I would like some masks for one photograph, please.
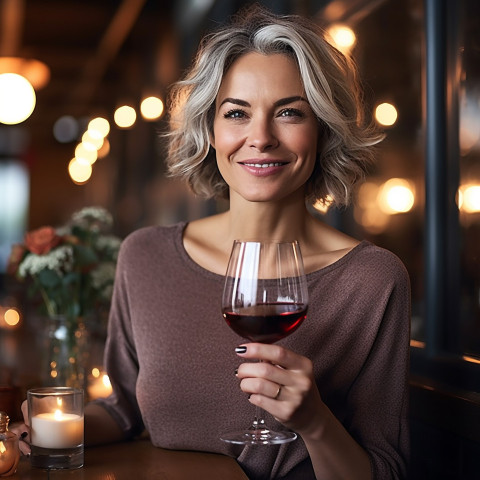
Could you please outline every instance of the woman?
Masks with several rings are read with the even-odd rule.
[[[231,24],[204,39],[192,69],[172,92],[169,173],[186,179],[195,194],[229,198],[229,210],[207,218],[166,227],[150,227],[135,232],[124,241],[119,259],[106,353],[107,368],[114,387],[112,397],[87,406],[87,444],[130,438],[147,428],[154,445],[169,448],[210,451],[234,456],[251,479],[397,479],[405,476],[408,447],[407,406],[407,379],[409,332],[409,282],[404,267],[394,255],[365,241],[360,242],[328,226],[310,214],[305,202],[320,200],[346,206],[355,186],[363,176],[371,156],[371,146],[382,140],[380,135],[363,125],[355,70],[343,56],[322,39],[315,27],[300,17],[279,17],[253,6]],[[274,345],[248,343],[234,351],[240,340],[221,319],[220,306],[223,278],[234,238],[299,240],[303,253],[309,288],[310,302],[308,319],[296,333]],[[218,439],[223,432],[248,425],[254,404],[267,411],[267,425],[295,430],[300,439],[282,446],[246,447],[225,444]]]

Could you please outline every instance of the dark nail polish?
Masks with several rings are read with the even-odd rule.
[[[20,439],[24,440],[23,439],[28,435],[28,432],[24,432],[20,435]]]
[[[236,377],[238,374],[238,369],[235,369],[235,373],[234,371]]]
[[[246,353],[247,349],[247,347],[245,346],[240,346],[235,348],[235,353],[239,354]]]

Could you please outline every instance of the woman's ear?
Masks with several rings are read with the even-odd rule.
[[[215,142],[213,132],[210,132],[209,137],[209,142],[212,148],[215,149]]]

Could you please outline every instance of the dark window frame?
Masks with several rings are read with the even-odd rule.
[[[459,3],[446,0],[425,0],[425,51],[426,55],[425,70],[425,133],[426,137],[425,200],[425,323],[426,327],[425,348],[412,348],[412,375],[440,383],[447,389],[457,392],[480,392],[480,364],[465,359],[459,340],[460,295],[460,261],[459,244],[460,232],[458,208],[456,204],[456,194],[459,184],[459,69],[461,39],[459,30],[462,14]]]

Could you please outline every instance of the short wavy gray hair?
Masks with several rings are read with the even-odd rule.
[[[372,158],[372,147],[384,138],[372,125],[364,121],[363,106],[356,68],[353,62],[328,43],[317,25],[300,16],[292,15],[275,15],[262,7],[254,6],[239,13],[230,24],[204,37],[192,66],[183,79],[175,84],[170,93],[170,126],[167,164],[169,175],[186,179],[193,192],[207,198],[228,198],[228,186],[218,170],[215,152],[209,141],[212,134],[215,111],[215,102],[224,74],[237,58],[249,52],[256,52],[267,55],[280,53],[290,56],[296,61],[303,81],[306,97],[319,122],[319,155],[313,172],[306,186],[306,202],[332,202],[337,206],[348,205],[355,185],[364,178]]]

